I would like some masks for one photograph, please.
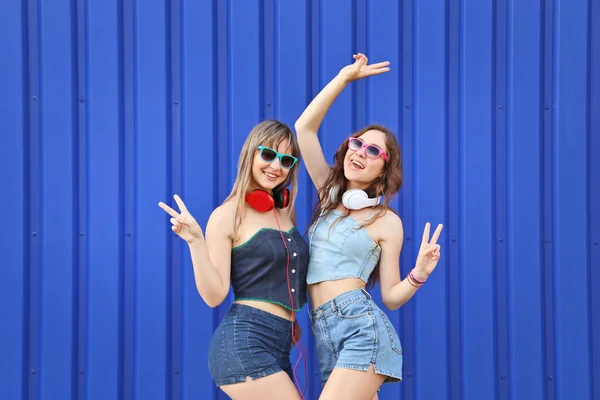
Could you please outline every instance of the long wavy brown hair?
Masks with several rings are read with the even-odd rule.
[[[368,226],[388,211],[395,212],[388,206],[391,199],[399,190],[402,184],[402,162],[400,146],[394,134],[384,126],[374,124],[365,127],[350,137],[359,137],[370,130],[376,130],[382,132],[385,137],[385,142],[389,159],[385,164],[381,175],[374,179],[365,190],[369,197],[384,196],[383,202],[373,208],[376,212],[375,216],[360,227]],[[334,156],[334,163],[325,182],[318,190],[318,201],[313,210],[312,225],[316,222],[320,216],[325,217],[341,203],[343,193],[347,190],[348,182],[344,174],[344,159],[349,147],[346,139],[339,147]],[[367,287],[373,287],[379,279],[379,261],[367,283]],[[329,199],[329,195],[334,186],[339,188],[337,195],[332,203]],[[346,218],[347,214],[339,218]]]

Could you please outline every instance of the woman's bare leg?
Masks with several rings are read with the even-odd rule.
[[[375,373],[373,366],[371,365],[367,372],[341,368],[335,368],[332,372],[318,400],[331,400],[335,399],[354,400],[366,400],[377,399],[377,391],[384,381],[386,377]]]
[[[299,400],[300,397],[294,383],[284,371],[254,380],[247,378],[247,382],[221,386],[220,388],[233,400],[278,400],[282,399]]]

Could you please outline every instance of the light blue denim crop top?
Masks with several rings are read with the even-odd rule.
[[[359,278],[366,283],[370,275],[379,261],[381,250],[380,246],[372,240],[364,227],[350,216],[337,220],[344,215],[341,211],[334,209],[326,216],[322,216],[309,228],[309,261],[307,277],[307,284],[313,284],[323,281],[347,278]]]

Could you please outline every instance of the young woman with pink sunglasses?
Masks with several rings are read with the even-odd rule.
[[[389,71],[389,62],[368,65],[366,56],[357,54],[354,63],[341,69],[337,76],[325,86],[309,105],[295,124],[300,150],[311,178],[318,191],[319,198],[309,231],[310,257],[307,278],[308,290],[312,308],[310,315],[320,366],[323,389],[320,399],[370,400],[377,398],[377,392],[382,384],[401,381],[403,360],[400,340],[388,318],[372,299],[366,289],[367,285],[380,281],[382,301],[387,308],[394,310],[406,303],[434,270],[440,257],[440,246],[436,243],[443,227],[439,224],[430,240],[430,224],[426,224],[420,249],[414,269],[402,280],[400,276],[399,259],[403,241],[403,226],[400,218],[388,205],[391,197],[399,191],[402,181],[401,152],[395,136],[383,126],[370,125],[353,134],[343,142],[335,154],[333,166],[329,166],[324,156],[317,134],[322,121],[331,105],[344,88],[355,80]]]

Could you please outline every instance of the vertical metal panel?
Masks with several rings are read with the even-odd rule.
[[[222,82],[226,82],[227,66],[218,64],[218,55],[226,50],[226,45],[219,42],[221,38],[218,27],[216,2],[202,2],[182,1],[181,36],[181,107],[182,145],[180,154],[182,169],[182,196],[201,225],[205,227],[210,214],[229,185],[222,180],[228,167],[223,160],[227,160],[227,148],[221,143],[226,143],[227,133],[218,116],[222,112],[227,112],[227,94],[223,89],[219,92]],[[181,334],[182,338],[182,398],[213,398],[212,393],[218,393],[211,380],[206,362],[208,345],[216,320],[211,309],[202,302],[196,289],[188,248],[180,242],[176,248],[182,256],[182,299],[183,309]],[[224,69],[225,79],[218,78]]]
[[[87,144],[87,86],[86,61],[87,45],[85,0],[79,0],[75,2],[76,33],[75,37],[77,66],[76,71],[78,108],[77,113],[76,155],[76,166],[77,174],[76,178],[77,214],[77,263],[74,280],[77,284],[75,305],[76,323],[76,359],[75,372],[77,377],[76,390],[78,398],[85,398],[87,386],[87,352],[83,350],[87,348],[88,319],[87,306],[87,260],[88,255],[87,242],[88,233],[87,208]],[[120,375],[118,367],[114,369],[115,361],[104,370],[114,371],[113,379],[119,379]],[[102,392],[114,390],[114,384],[98,388]],[[112,352],[118,352],[120,348],[118,341],[114,339]],[[105,378],[104,371],[100,371],[97,377],[101,377],[102,382]],[[113,284],[119,284],[118,278]],[[119,337],[118,333],[112,337]],[[117,318],[117,330],[119,326]],[[94,375],[89,378],[94,379]]]
[[[0,66],[0,133],[0,206],[5,212],[5,228],[0,235],[2,318],[0,380],[1,398],[28,399],[82,398],[156,399],[227,398],[210,380],[206,359],[211,334],[229,307],[231,300],[212,310],[199,298],[187,246],[169,230],[168,217],[155,205],[178,192],[202,226],[230,191],[236,174],[239,151],[249,130],[262,119],[275,118],[292,125],[307,103],[358,51],[367,54],[372,62],[391,60],[391,73],[352,84],[334,104],[319,133],[329,160],[347,134],[370,123],[382,123],[397,133],[403,151],[404,185],[393,205],[402,218],[405,230],[401,266],[403,277],[413,266],[425,222],[446,224],[441,241],[444,256],[433,276],[409,303],[389,315],[401,337],[404,350],[404,383],[383,386],[379,399],[507,398],[592,399],[599,395],[600,350],[600,229],[600,139],[600,6],[592,1],[559,2],[554,0],[415,2],[386,0],[282,1],[109,0],[104,2],[32,0],[7,7],[0,17],[0,39],[5,56]],[[300,387],[308,386],[307,399],[318,399],[320,388],[317,358],[306,312],[299,314],[306,350],[296,368]],[[302,165],[297,210],[299,230],[307,230],[316,193]],[[378,287],[373,298],[382,303]],[[292,350],[294,365],[300,353]]]
[[[81,231],[86,239],[84,243],[85,264],[81,268],[80,304],[85,311],[79,326],[83,334],[80,350],[82,354],[79,374],[86,378],[81,384],[79,394],[93,399],[105,397],[119,398],[120,391],[119,384],[123,372],[121,365],[122,341],[122,302],[121,293],[124,238],[122,176],[123,171],[122,114],[121,51],[120,9],[117,0],[99,3],[79,3],[85,26],[85,53],[79,54],[81,71],[85,74],[87,83],[81,88],[80,103],[83,99],[85,124],[79,133],[81,143],[80,150],[86,157],[80,165],[84,177],[79,190],[86,202],[79,205],[86,212],[83,216],[86,222]]]
[[[170,314],[171,300],[169,296],[171,261],[170,257],[172,232],[166,229],[164,216],[157,211],[156,199],[166,199],[170,194],[168,190],[171,186],[171,167],[170,146],[172,132],[169,125],[170,103],[168,44],[169,40],[167,8],[169,4],[166,0],[151,0],[134,2],[134,105],[135,109],[134,170],[135,181],[134,198],[135,209],[134,228],[135,257],[134,300],[134,345],[133,350],[134,370],[134,397],[142,399],[162,399],[168,395],[170,372],[169,352],[171,343],[168,342],[170,328],[167,324]]]
[[[76,165],[77,156],[76,139],[77,90],[74,33],[76,28],[74,11],[70,1],[56,1],[51,7],[40,7],[38,11],[39,24],[40,88],[39,100],[40,114],[40,184],[38,188],[40,195],[40,230],[38,235],[40,243],[40,332],[39,371],[40,393],[52,398],[70,398],[74,393],[75,348],[73,344],[76,340],[75,314],[76,284],[74,272],[76,264],[76,243],[77,197],[75,191],[77,182]]]
[[[119,216],[122,220],[124,248],[122,252],[120,293],[122,304],[120,323],[120,331],[122,335],[120,353],[120,365],[121,369],[119,387],[110,390],[118,390],[121,399],[133,399],[136,385],[135,379],[134,348],[136,341],[135,318],[136,294],[136,286],[135,282],[137,270],[136,243],[135,227],[137,206],[135,202],[136,178],[136,130],[137,126],[135,90],[136,86],[135,23],[135,5],[133,1],[121,1],[120,29],[121,39],[120,43],[121,69],[120,82],[122,98],[121,130],[122,161],[120,188],[123,193],[120,197],[124,202],[121,207]]]
[[[181,122],[181,108],[180,104],[181,94],[181,0],[172,0],[168,6],[168,18],[167,23],[170,40],[168,44],[168,57],[170,62],[168,72],[170,79],[170,109],[171,151],[169,163],[171,167],[171,178],[170,193],[182,192],[182,165],[181,161],[182,149]],[[170,343],[170,355],[169,366],[166,370],[168,379],[167,396],[171,398],[182,398],[182,377],[181,373],[182,357],[182,338],[181,331],[183,314],[181,297],[182,293],[182,265],[181,239],[172,235],[171,252],[171,285],[168,289],[171,309],[168,315],[167,325],[169,329],[167,343]]]
[[[542,183],[544,171],[543,158],[543,127],[544,99],[540,95],[545,87],[542,76],[544,61],[544,52],[540,44],[544,35],[543,4],[539,2],[510,2],[508,15],[513,21],[507,33],[507,51],[511,67],[507,72],[508,85],[506,107],[507,118],[506,131],[507,161],[507,231],[506,236],[508,295],[508,351],[510,394],[512,398],[545,398],[545,375],[543,295],[544,291],[542,254],[543,244],[542,222],[544,209],[541,205],[544,198]]]
[[[506,50],[507,42],[507,2],[503,0],[495,3],[495,10],[494,42],[495,46],[494,69],[495,86],[493,91],[495,104],[491,109],[495,109],[494,126],[494,151],[492,155],[494,162],[494,186],[493,190],[494,196],[492,201],[495,211],[493,222],[494,232],[493,240],[495,247],[494,252],[494,275],[496,294],[494,301],[496,314],[495,326],[496,368],[496,393],[499,398],[506,398],[508,394],[508,369],[507,304],[506,248],[505,244],[507,211],[506,204],[506,158],[507,154],[506,141],[506,102],[507,54]]]
[[[554,400],[556,396],[555,387],[555,355],[554,350],[555,346],[553,289],[554,275],[553,277],[554,262],[552,249],[550,245],[553,232],[553,183],[552,179],[554,172],[553,163],[552,140],[554,131],[553,116],[553,101],[554,97],[553,82],[555,70],[554,63],[554,0],[544,0],[542,17],[543,25],[543,65],[542,69],[543,89],[542,94],[544,106],[542,138],[541,142],[542,162],[542,196],[541,201],[543,212],[542,230],[543,248],[542,255],[543,277],[543,306],[544,336],[543,340],[545,353],[544,354],[545,363],[544,374],[546,378],[545,396],[550,400]]]
[[[413,225],[405,231],[405,237],[412,239],[406,242],[405,246],[413,245],[413,258],[417,255],[425,223],[429,221],[434,227],[446,221],[446,208],[444,203],[446,156],[446,105],[447,93],[446,56],[447,6],[445,1],[417,2],[413,11],[413,83],[414,97],[412,113],[414,123],[412,132],[401,132],[400,135],[412,135],[412,147],[403,149],[412,155],[411,166],[413,171],[403,179],[412,181],[411,191],[404,194],[413,198],[412,210],[402,210],[412,214]],[[449,387],[447,361],[448,333],[446,308],[447,290],[447,275],[439,273],[431,276],[427,286],[406,307],[414,307],[413,319],[408,322],[414,330],[414,344],[405,343],[404,347],[415,346],[414,373],[415,398],[442,398],[447,395]],[[446,263],[442,260],[438,272],[444,270]],[[426,384],[432,379],[436,381],[436,385]],[[414,265],[414,261],[408,261],[408,265]],[[439,197],[432,194],[437,192],[441,193]]]
[[[589,96],[588,54],[589,2],[579,1],[568,5],[562,2],[555,2],[555,59],[553,119],[553,155],[554,159],[553,178],[553,224],[555,228],[551,244],[554,259],[555,343],[556,371],[556,394],[558,399],[573,396],[572,387],[577,387],[577,397],[589,399],[591,384],[590,364],[589,308],[587,279],[572,279],[573,275],[587,278],[588,238],[587,221],[589,217],[586,212],[588,192],[586,176],[589,172],[587,161],[587,115]],[[582,21],[574,25],[572,21]],[[583,211],[573,213],[573,209]]]
[[[0,329],[0,351],[1,355],[0,370],[0,393],[3,397],[16,399],[27,396],[28,358],[29,351],[28,340],[28,297],[29,233],[28,194],[29,186],[28,162],[29,140],[23,134],[28,131],[29,122],[26,116],[29,105],[29,99],[27,75],[28,65],[28,55],[27,8],[16,2],[4,5],[0,18],[3,33],[0,37],[0,47],[5,55],[0,63],[0,85],[2,92],[0,99],[0,136],[2,140],[0,147],[0,204],[4,207],[10,205],[10,210],[5,208],[5,229],[0,230],[0,303],[0,313],[2,320],[2,329]]]
[[[413,157],[411,153],[413,138],[414,115],[412,111],[415,103],[414,82],[414,47],[415,43],[414,36],[414,3],[406,2],[400,9],[400,19],[402,23],[402,28],[399,33],[402,37],[399,54],[402,69],[399,73],[401,77],[400,107],[404,107],[401,117],[401,124],[398,130],[403,133],[400,139],[402,148],[403,162],[403,177],[413,176]],[[403,307],[398,311],[402,314],[401,323],[402,329],[399,333],[403,344],[403,352],[406,356],[403,367],[405,368],[403,394],[406,399],[415,398],[415,347],[405,345],[414,342],[415,332],[413,320],[414,316],[414,307]],[[412,213],[414,201],[412,194],[413,180],[403,178],[403,187],[406,189],[401,191],[400,198],[402,206],[400,210],[405,231],[411,233],[414,219]],[[403,277],[410,271],[415,253],[410,242],[413,235],[409,234],[405,238],[405,242],[401,256],[401,272]]]
[[[462,365],[464,372],[462,393],[464,399],[491,398],[500,391],[497,366],[494,361],[502,357],[495,332],[498,317],[497,310],[502,294],[499,290],[502,265],[498,260],[503,251],[497,244],[498,229],[502,229],[502,220],[497,216],[502,203],[502,192],[498,187],[498,165],[502,164],[504,131],[501,124],[503,116],[502,105],[496,106],[504,88],[497,83],[502,77],[504,58],[498,52],[503,41],[502,0],[494,3],[488,2],[468,1],[463,3],[461,11],[462,31],[459,53],[461,57],[459,81],[459,172],[460,224],[458,241],[461,255],[462,295],[461,318],[464,322],[463,328]],[[481,268],[481,258],[489,260],[488,268]]]
[[[40,326],[41,322],[40,313],[41,279],[40,272],[41,246],[38,234],[40,230],[40,171],[41,167],[40,138],[40,76],[39,11],[37,1],[29,1],[27,5],[27,26],[28,76],[24,78],[24,86],[28,92],[27,123],[28,133],[24,151],[28,156],[28,164],[24,169],[27,175],[24,179],[27,183],[25,203],[29,206],[24,219],[28,221],[29,251],[29,263],[23,263],[27,272],[25,284],[26,288],[25,298],[27,305],[24,316],[27,320],[24,338],[27,347],[25,354],[29,362],[24,380],[23,384],[26,388],[26,394],[31,398],[39,398],[40,385],[39,381],[40,357]]]
[[[447,131],[447,168],[445,172],[447,182],[446,205],[447,218],[444,237],[440,243],[445,245],[447,254],[445,259],[448,265],[460,265],[461,255],[458,239],[463,230],[461,226],[459,213],[449,211],[460,209],[462,200],[459,173],[462,167],[462,134],[463,119],[459,111],[462,107],[460,86],[464,79],[464,74],[462,70],[462,52],[459,51],[462,39],[461,20],[461,0],[448,1],[448,31],[447,35],[448,57]],[[447,398],[462,398],[464,382],[465,382],[462,365],[463,340],[461,319],[461,275],[448,267],[445,272],[448,280],[448,340],[452,345],[447,347],[450,388]]]
[[[592,398],[600,397],[600,380],[596,378],[600,370],[600,309],[600,261],[600,207],[597,206],[600,202],[600,162],[596,156],[600,151],[600,97],[600,3],[591,1],[589,12],[589,27],[588,78],[590,83],[588,87],[589,101],[587,109],[588,123],[587,131],[588,149],[587,157],[589,170],[587,183],[589,192],[587,212],[589,213],[588,224],[588,244],[589,248],[588,275],[590,313],[588,330],[591,341],[592,358],[591,369],[592,385],[591,390]]]

